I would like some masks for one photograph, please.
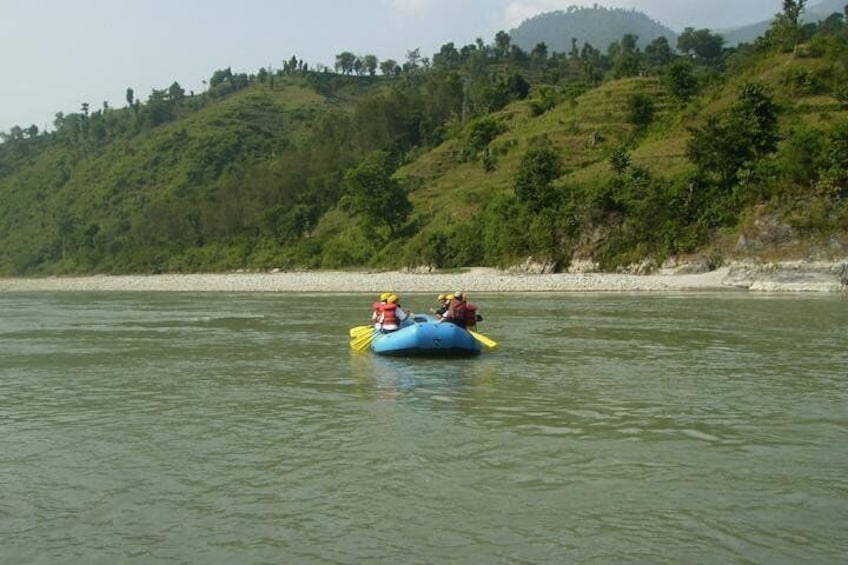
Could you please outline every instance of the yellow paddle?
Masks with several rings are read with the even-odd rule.
[[[471,335],[478,341],[490,349],[496,349],[498,346],[497,342],[491,339],[486,336],[474,331],[468,330]]]
[[[365,334],[373,330],[373,326],[369,325],[364,325],[362,326],[358,326],[354,327],[349,330],[349,334],[351,338],[355,338]]]
[[[351,340],[351,347],[354,351],[361,352],[367,349],[370,345],[374,338],[377,334],[379,330],[374,330],[373,328],[369,328],[370,331],[366,333],[362,333],[356,337]]]

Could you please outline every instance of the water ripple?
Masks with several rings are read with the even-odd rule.
[[[361,297],[332,296],[316,301],[276,295],[4,295],[0,299],[5,316],[0,325],[0,454],[0,556],[8,563],[271,563],[432,562],[541,563],[583,562],[712,563],[835,563],[844,562],[848,455],[848,382],[845,378],[844,305],[841,301],[611,296],[480,297],[489,314],[484,332],[502,343],[502,350],[476,359],[451,361],[383,359],[349,352],[346,331],[368,314]]]

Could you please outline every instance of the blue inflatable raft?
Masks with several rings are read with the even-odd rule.
[[[472,356],[481,353],[481,344],[466,330],[449,322],[437,323],[433,316],[417,314],[412,321],[397,331],[383,334],[379,333],[375,336],[371,344],[371,350],[376,354],[391,356],[434,356],[438,357],[453,356]]]

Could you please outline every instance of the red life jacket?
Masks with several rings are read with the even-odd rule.
[[[376,322],[380,314],[380,310],[384,303],[379,301],[377,301],[372,304],[372,317],[371,315],[372,322]]]
[[[396,313],[397,305],[393,303],[385,303],[387,304],[382,304],[380,309],[382,317],[382,325],[391,328],[397,329],[399,325],[399,320]]]
[[[464,326],[466,322],[466,304],[460,300],[456,299],[452,299],[448,309],[444,317],[447,321],[450,321],[459,325]]]
[[[475,304],[467,303],[465,305],[465,314],[466,326],[471,327],[476,326],[476,312],[477,308]]]

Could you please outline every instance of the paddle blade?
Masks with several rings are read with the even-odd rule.
[[[469,330],[469,333],[478,341],[490,349],[496,349],[498,346],[497,342],[491,339],[486,336],[474,331]]]
[[[360,326],[354,327],[349,330],[349,334],[352,339],[362,336],[373,331],[374,327],[369,325]]]
[[[356,337],[351,340],[351,348],[355,351],[360,352],[366,350],[370,345],[374,338],[377,333],[378,332],[372,329],[369,333],[365,333]]]

